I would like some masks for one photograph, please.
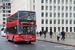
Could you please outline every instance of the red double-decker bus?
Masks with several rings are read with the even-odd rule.
[[[35,12],[29,11],[19,11],[13,14],[8,17],[7,18],[6,31],[6,39],[10,40],[14,42],[23,42],[21,41],[25,42],[29,42],[29,43],[37,41],[36,40],[36,19]]]

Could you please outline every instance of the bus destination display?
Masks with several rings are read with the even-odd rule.
[[[20,22],[20,24],[27,25],[34,25],[34,22]]]

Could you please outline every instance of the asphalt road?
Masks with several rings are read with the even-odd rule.
[[[32,41],[32,44],[24,43],[16,43],[16,44],[10,41],[6,41],[8,40],[4,37],[1,37],[0,35],[0,50],[75,50],[75,48],[70,46],[65,46],[57,44],[47,42],[39,41],[34,42],[34,44]]]

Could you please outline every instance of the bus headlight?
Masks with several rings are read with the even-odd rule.
[[[17,37],[18,37],[18,35],[14,36]]]
[[[22,33],[17,33],[20,34]]]

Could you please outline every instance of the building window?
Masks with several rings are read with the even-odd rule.
[[[46,13],[46,17],[48,17],[48,13]]]
[[[66,17],[68,17],[68,13],[66,13]]]
[[[46,27],[46,32],[48,32],[48,27]]]
[[[33,5],[33,10],[35,10],[35,5]]]
[[[62,20],[62,24],[64,24],[64,20]]]
[[[50,6],[50,10],[52,10],[52,6]]]
[[[5,24],[5,22],[2,23]]]
[[[42,19],[41,23],[44,24],[44,19]]]
[[[72,24],[72,20],[70,20],[70,24]]]
[[[5,18],[2,19],[5,20]]]
[[[62,12],[64,10],[64,6],[62,6]]]
[[[66,0],[66,4],[68,4],[68,0]]]
[[[66,32],[68,32],[68,27],[66,27]]]
[[[54,32],[56,32],[56,27],[54,27]]]
[[[75,14],[74,12],[74,16],[75,18]]]
[[[75,12],[75,8],[74,6],[74,10]]]
[[[59,32],[60,31],[60,27],[58,27]]]
[[[48,10],[48,6],[46,6],[46,10]]]
[[[6,7],[6,9],[11,9],[11,7]]]
[[[58,10],[60,10],[60,6],[58,6]]]
[[[3,13],[5,13],[5,10],[3,10]]]
[[[56,4],[56,0],[54,0],[54,4]]]
[[[66,20],[66,24],[68,24],[68,20]]]
[[[72,27],[70,27],[70,32],[72,32]]]
[[[74,4],[75,4],[75,0],[74,0]]]
[[[3,17],[5,17],[5,14],[3,14]]]
[[[8,12],[9,13],[11,13],[10,9]]]
[[[8,3],[8,7],[9,6],[12,4]]]
[[[10,14],[7,15],[10,16]]]
[[[70,13],[70,17],[72,17],[72,13]]]
[[[64,13],[62,13],[62,17],[64,17]]]
[[[5,9],[5,7],[2,8]]]
[[[33,0],[33,3],[35,3],[35,0]]]
[[[41,16],[44,17],[44,13],[41,13]]]
[[[5,25],[2,26],[5,27]]]
[[[41,0],[41,3],[44,3],[44,0]]]
[[[48,19],[46,19],[46,24],[48,24]]]
[[[62,0],[62,4],[64,4],[64,0]]]
[[[75,31],[75,26],[74,28],[74,33]]]
[[[42,5],[41,10],[44,10],[44,6],[43,7]]]
[[[52,18],[50,21],[50,24],[52,24]]]
[[[70,0],[70,4],[72,4],[72,0]]]
[[[48,3],[48,0],[46,0],[46,3]]]
[[[50,5],[52,2],[52,0],[50,0]]]
[[[52,17],[52,13],[50,13],[50,17]]]
[[[58,20],[58,24],[60,24],[60,20]]]
[[[72,10],[72,6],[70,6],[70,12]]]
[[[58,17],[60,17],[60,13],[58,13]]]
[[[68,5],[66,8],[66,12],[68,9]]]
[[[58,0],[58,4],[60,4],[60,0]]]
[[[11,0],[1,0],[3,1],[7,1],[7,2]]]
[[[62,27],[62,30],[64,30],[64,27]]]
[[[54,17],[56,17],[56,13],[54,13]]]
[[[56,6],[54,6],[54,10],[56,10]]]
[[[56,24],[56,20],[54,20],[54,24]]]
[[[42,33],[44,31],[44,27],[42,27]]]
[[[75,21],[74,19],[74,23],[75,25]]]
[[[5,6],[5,3],[2,4]]]

